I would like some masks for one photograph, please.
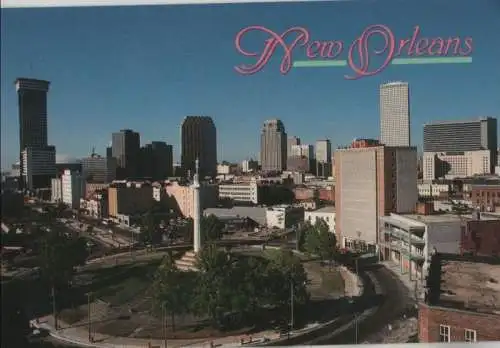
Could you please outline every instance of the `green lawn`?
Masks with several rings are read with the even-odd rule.
[[[121,305],[131,301],[144,292],[151,286],[154,275],[158,267],[161,263],[161,259],[152,261],[113,267],[99,270],[92,272],[93,279],[89,289],[93,294],[96,299],[102,300],[113,305]]]

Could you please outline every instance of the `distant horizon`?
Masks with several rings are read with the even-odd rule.
[[[154,141],[164,141],[173,146],[175,163],[180,160],[180,124],[186,115],[207,115],[212,117],[217,129],[218,161],[238,162],[247,158],[259,159],[259,137],[263,121],[277,117],[283,121],[288,136],[297,136],[307,145],[327,137],[335,148],[348,144],[355,138],[380,138],[379,86],[386,82],[403,81],[410,84],[410,116],[412,145],[422,152],[423,124],[444,121],[474,120],[483,117],[500,118],[500,69],[496,69],[500,60],[500,46],[491,45],[500,29],[496,14],[500,12],[500,8],[495,0],[456,0],[451,8],[447,0],[425,0],[415,3],[386,0],[366,3],[357,1],[335,2],[247,3],[243,4],[155,6],[3,9],[1,16],[1,105],[2,169],[8,169],[19,159],[19,140],[17,98],[13,81],[21,75],[52,82],[48,95],[48,140],[60,156],[82,158],[89,155],[92,148],[103,154],[113,132],[128,128],[140,133],[142,144]],[[339,68],[293,69],[285,75],[279,74],[280,57],[273,58],[258,74],[243,76],[235,72],[235,67],[254,62],[250,56],[247,61],[235,48],[235,37],[243,27],[261,25],[280,32],[294,26],[309,28],[318,40],[341,40],[349,44],[365,27],[378,23],[389,26],[399,39],[410,37],[416,25],[420,27],[423,37],[472,37],[474,43],[473,62],[468,64],[442,64],[389,66],[380,74],[351,81],[344,78],[349,69]],[[245,49],[261,53],[263,36],[245,37]],[[295,61],[305,60],[298,52]]]

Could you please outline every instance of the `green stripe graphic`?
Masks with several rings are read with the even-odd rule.
[[[433,64],[463,64],[472,63],[472,57],[422,57],[420,58],[396,58],[391,61],[391,65],[410,65]],[[347,60],[308,60],[306,61],[297,61],[293,63],[293,68],[325,67],[336,67],[347,66]]]

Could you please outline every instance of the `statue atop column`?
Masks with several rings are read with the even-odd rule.
[[[194,234],[193,239],[193,248],[195,253],[199,252],[201,248],[201,216],[200,193],[199,170],[199,162],[198,157],[195,162],[195,171],[193,183],[191,187],[193,188],[193,230]]]

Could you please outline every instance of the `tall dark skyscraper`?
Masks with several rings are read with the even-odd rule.
[[[216,127],[211,117],[207,116],[187,116],[183,121],[181,127],[181,161],[183,170],[186,175],[189,171],[193,176],[195,169],[195,162],[198,157],[199,165],[200,175],[202,178],[208,176],[215,176],[217,172],[217,144]]]
[[[141,148],[140,162],[141,164],[141,176],[155,180],[164,180],[169,177],[173,176],[173,147],[164,142],[154,141],[150,144],[147,144]]]
[[[50,82],[42,80],[27,78],[18,78],[15,83],[18,96],[19,120],[20,158],[20,177],[22,186],[31,189],[47,187],[50,182],[50,178],[55,176],[55,148],[48,145],[47,128],[47,94],[49,90]]]
[[[116,175],[117,179],[133,179],[140,175],[139,170],[140,142],[140,134],[129,129],[125,129],[112,134],[112,155],[117,161],[117,168]]]

